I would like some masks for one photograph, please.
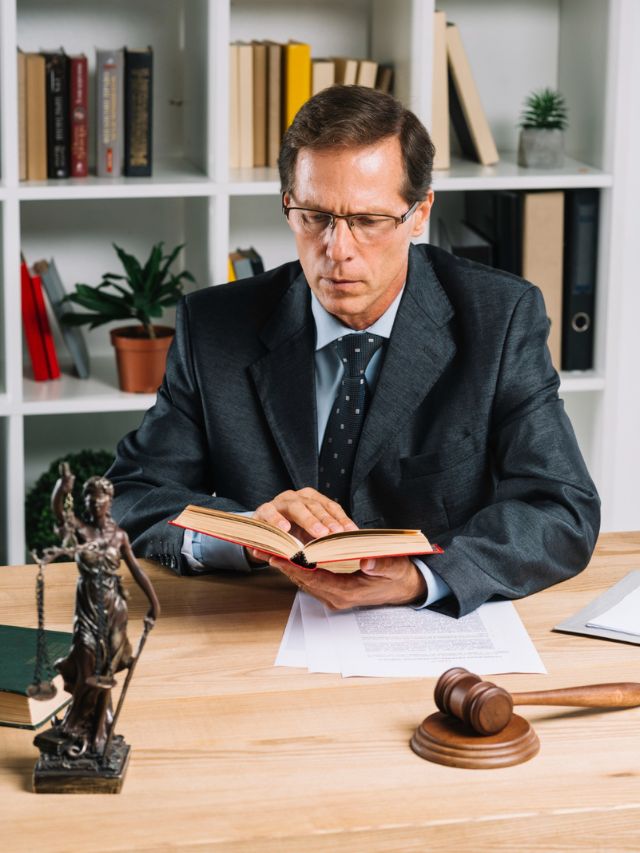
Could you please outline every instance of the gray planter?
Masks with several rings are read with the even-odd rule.
[[[559,129],[531,128],[523,128],[520,132],[518,154],[518,165],[523,167],[540,168],[555,168],[562,167],[564,163],[564,131]]]

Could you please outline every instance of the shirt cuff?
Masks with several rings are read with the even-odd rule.
[[[248,573],[261,566],[255,566],[249,562],[245,550],[241,545],[212,537],[185,528],[181,552],[192,570],[197,573],[205,573],[215,569],[227,569]]]
[[[415,609],[422,609],[439,600],[446,597],[451,594],[451,590],[447,583],[437,574],[430,569],[423,561],[416,557],[410,557],[410,559],[423,576],[427,585],[427,595],[425,600],[417,604],[410,605]]]

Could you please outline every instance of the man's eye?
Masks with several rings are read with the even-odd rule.
[[[381,217],[376,217],[363,215],[352,217],[352,222],[355,227],[364,228],[371,230],[379,227],[384,224],[385,220]]]
[[[327,214],[308,211],[303,214],[303,218],[306,223],[313,225],[326,225],[330,222],[330,218]]]

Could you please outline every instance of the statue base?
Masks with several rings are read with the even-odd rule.
[[[34,743],[40,750],[40,757],[36,763],[33,775],[33,792],[38,793],[99,793],[116,794],[121,791],[128,764],[131,749],[121,735],[114,735],[107,757],[86,751],[76,756],[68,753],[73,752],[73,743],[54,726],[35,737]]]
[[[409,745],[417,755],[432,762],[448,766],[472,769],[486,769],[504,767],[525,762],[537,754],[540,745],[537,736],[528,721],[515,714],[505,728],[497,734],[485,736],[476,733],[456,718],[437,712],[426,718],[417,728]]]

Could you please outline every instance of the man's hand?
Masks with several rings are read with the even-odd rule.
[[[392,605],[408,604],[425,597],[427,591],[425,579],[408,557],[401,557],[361,560],[361,570],[352,574],[337,574],[321,569],[311,571],[300,568],[290,562],[254,551],[253,555],[259,555],[273,567],[277,568],[286,575],[302,590],[312,595],[333,609],[344,610],[357,606]]]

